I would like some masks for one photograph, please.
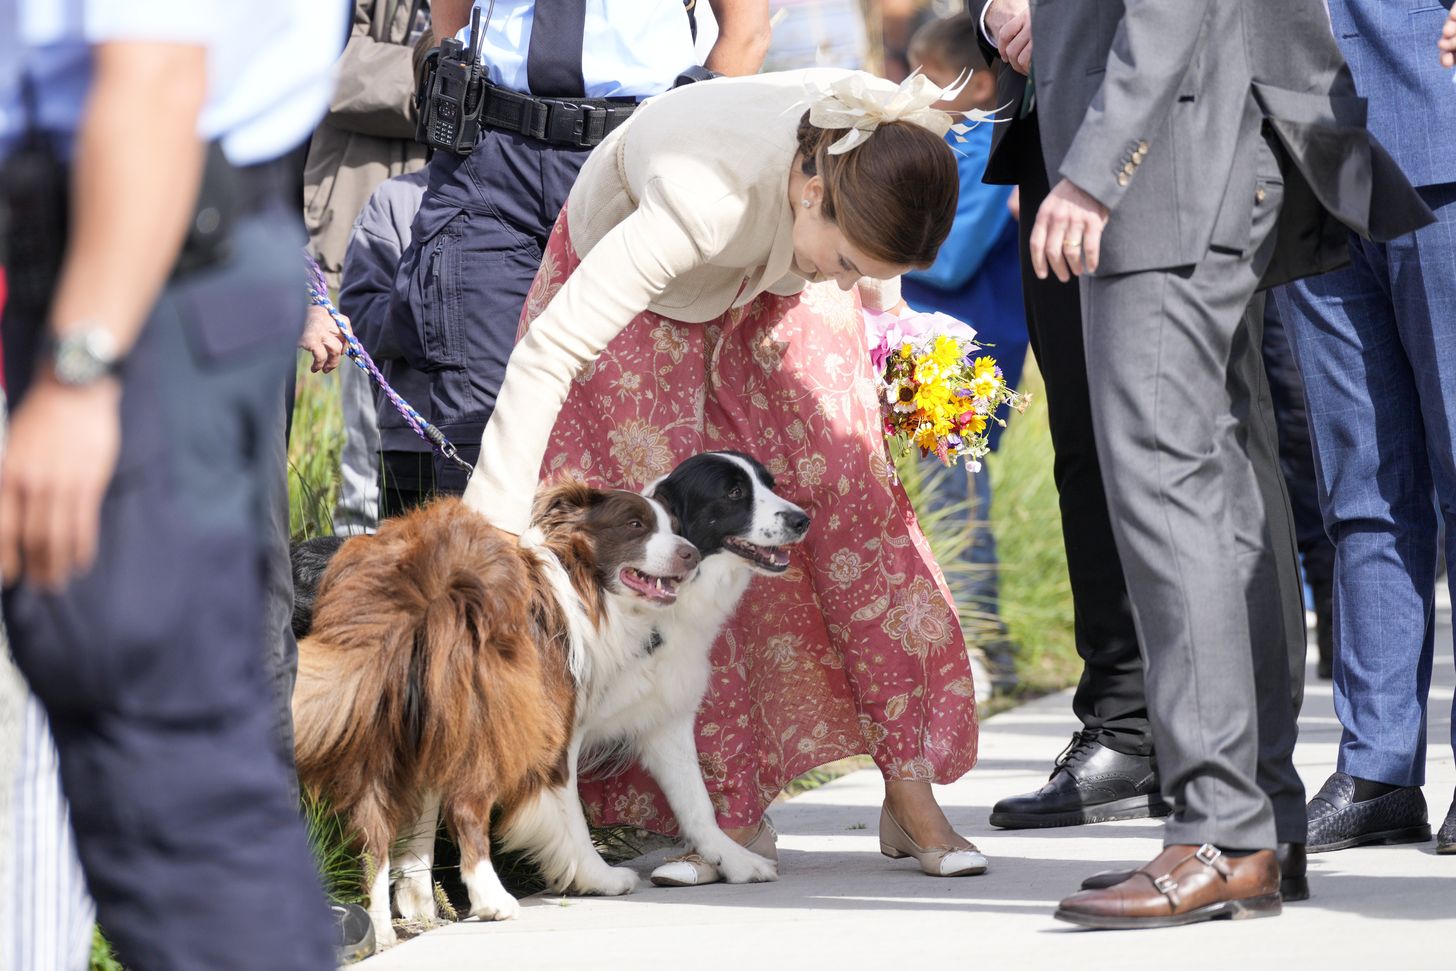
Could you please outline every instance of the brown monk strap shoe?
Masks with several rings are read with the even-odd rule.
[[[1280,843],[1276,851],[1281,874],[1280,891],[1283,902],[1288,903],[1309,900],[1310,894],[1307,867],[1306,847],[1304,843]],[[1103,889],[1115,886],[1130,878],[1134,871],[1128,870],[1110,870],[1096,873],[1083,880],[1080,889],[1084,890]],[[1456,813],[1455,805],[1452,813]]]
[[[1110,888],[1080,892],[1062,901],[1054,917],[1088,928],[1111,929],[1175,926],[1222,918],[1239,919],[1279,915],[1281,908],[1279,864],[1274,850],[1264,850],[1237,857],[1227,855],[1209,843],[1201,846],[1172,845],[1122,883]]]

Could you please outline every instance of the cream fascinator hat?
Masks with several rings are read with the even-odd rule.
[[[829,83],[810,81],[807,86],[810,124],[826,130],[848,129],[845,135],[834,142],[827,150],[830,155],[844,154],[861,145],[880,124],[897,121],[906,121],[920,126],[942,137],[954,130],[959,141],[964,141],[963,135],[984,121],[996,122],[995,112],[975,109],[962,113],[954,113],[930,107],[938,102],[955,98],[969,81],[969,71],[944,90],[917,71],[898,84],[863,72],[854,72]]]

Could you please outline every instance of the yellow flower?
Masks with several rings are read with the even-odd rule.
[[[952,338],[943,335],[936,338],[933,348],[929,356],[941,370],[948,371],[954,368],[961,358],[960,344]]]
[[[993,357],[984,356],[977,359],[975,363],[975,377],[980,378],[986,376],[994,376],[996,368],[996,363]]]
[[[1004,383],[993,374],[978,375],[971,384],[971,389],[974,396],[981,399],[992,400],[998,395]]]

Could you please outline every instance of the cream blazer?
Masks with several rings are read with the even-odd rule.
[[[714,320],[765,292],[787,295],[799,292],[807,282],[792,271],[792,210],[787,196],[790,167],[797,148],[796,129],[808,104],[810,79],[832,81],[847,71],[811,70],[717,79],[685,86],[649,100],[589,156],[568,198],[570,235],[581,262],[513,350],[493,414],[483,433],[479,459],[464,495],[464,503],[517,535],[526,529],[548,440],[575,373],[595,360],[608,343],[639,314],[647,310],[677,321],[700,323]],[[898,303],[898,285],[865,281],[862,298],[873,307]]]

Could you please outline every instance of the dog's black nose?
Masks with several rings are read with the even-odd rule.
[[[701,555],[695,546],[685,542],[679,548],[677,555],[681,563],[681,567],[685,572],[697,567],[701,560]]]
[[[803,535],[809,527],[811,521],[809,516],[801,511],[783,511],[778,514],[784,518],[786,527],[796,535]]]

